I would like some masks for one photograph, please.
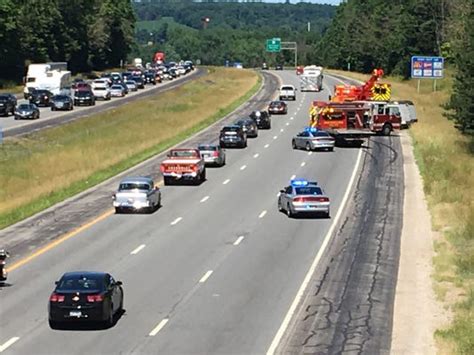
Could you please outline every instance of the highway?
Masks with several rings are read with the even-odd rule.
[[[192,72],[171,81],[165,81],[156,85],[146,85],[145,88],[134,92],[130,92],[124,98],[112,98],[108,101],[100,100],[96,100],[96,106],[74,106],[74,111],[53,111],[48,107],[40,107],[40,118],[36,120],[15,120],[13,115],[6,117],[0,117],[0,126],[3,131],[3,137],[9,137],[23,135],[37,131],[41,129],[50,128],[54,126],[65,124],[89,115],[118,107],[135,100],[167,91],[185,83],[191,80],[206,74],[206,70],[198,68]],[[18,104],[29,102],[22,98],[18,100]]]
[[[108,214],[41,254],[20,265],[9,274],[9,284],[0,289],[0,350],[7,354],[71,354],[94,353],[101,354],[138,353],[183,354],[263,354],[273,345],[291,307],[319,252],[323,254],[331,232],[339,230],[341,224],[352,211],[343,204],[348,199],[362,168],[362,162],[375,153],[365,148],[336,148],[334,152],[314,152],[291,150],[291,138],[307,124],[310,100],[327,98],[328,88],[339,82],[326,75],[324,92],[318,93],[297,93],[297,100],[289,103],[289,114],[272,117],[272,130],[260,130],[258,138],[250,140],[248,149],[227,149],[227,165],[222,168],[209,169],[206,182],[199,186],[162,186],[163,207],[151,215]],[[86,327],[50,330],[47,320],[47,301],[56,281],[64,272],[73,270],[98,270],[110,272],[115,278],[123,282],[125,294],[124,313],[110,330]],[[292,219],[277,211],[277,193],[295,176],[316,180],[331,198],[331,219],[300,218]],[[15,263],[42,243],[37,240],[26,246],[19,243]],[[294,72],[275,72],[283,83],[298,85]],[[158,166],[154,160],[142,168],[156,174]],[[27,228],[23,227],[14,237],[19,240]],[[219,125],[211,128],[216,141]],[[8,243],[8,235],[2,233],[0,241]],[[254,103],[259,109],[266,103],[262,100]]]

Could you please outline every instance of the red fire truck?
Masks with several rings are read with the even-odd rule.
[[[328,131],[333,136],[337,139],[356,138],[362,138],[370,136],[374,134],[390,135],[392,131],[400,129],[401,123],[401,114],[397,105],[384,102],[357,101],[338,103],[334,102],[314,101],[311,106],[310,111],[310,126],[319,129]]]

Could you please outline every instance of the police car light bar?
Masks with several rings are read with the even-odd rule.
[[[315,127],[305,127],[304,131],[314,133],[315,133],[319,130]]]
[[[291,180],[291,185],[295,187],[307,186],[310,183],[307,180],[303,179],[295,179]]]

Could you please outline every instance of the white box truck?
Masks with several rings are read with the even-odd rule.
[[[31,64],[28,67],[27,75],[25,79],[24,98],[28,98],[29,94],[35,89],[43,89],[48,90],[55,95],[60,94],[64,94],[71,95],[71,72],[67,70],[67,62],[49,62],[51,63]]]
[[[305,91],[314,91],[318,92],[322,90],[323,72],[323,68],[319,66],[306,66],[300,76],[300,91],[304,92]]]

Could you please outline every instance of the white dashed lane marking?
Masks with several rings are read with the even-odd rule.
[[[209,198],[209,196],[207,196],[203,197],[200,201],[202,203],[208,200]]]
[[[257,158],[258,158],[259,154],[257,153],[252,157]]]
[[[291,180],[295,179],[296,177],[296,175],[292,175],[290,179]]]
[[[142,249],[144,249],[146,245],[144,244],[143,244],[139,246],[130,253],[131,255],[135,255],[139,253]]]
[[[240,167],[240,171],[241,170],[247,169],[245,168],[248,166],[244,165]]]
[[[199,281],[199,283],[203,283],[207,281],[207,280],[211,275],[213,272],[214,271],[210,270],[206,272]]]
[[[307,164],[304,162],[303,162],[301,163],[301,167],[303,167]]]
[[[175,225],[181,221],[182,219],[182,217],[180,217],[176,218],[172,223],[171,221],[171,225]]]
[[[226,179],[223,183],[225,185],[229,183],[230,181],[230,179]]]
[[[233,245],[236,246],[240,244],[244,238],[244,236],[239,236],[235,242],[234,241]]]
[[[161,320],[159,324],[149,333],[149,336],[154,336],[166,325],[169,320],[169,318],[164,318],[166,319]]]
[[[267,144],[263,147],[266,148],[270,147],[269,146],[269,144]]]
[[[263,218],[267,213],[267,211],[265,210],[260,213],[259,218]]]

